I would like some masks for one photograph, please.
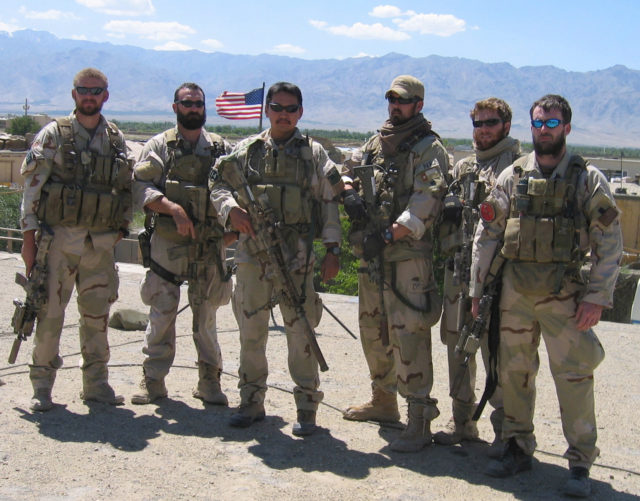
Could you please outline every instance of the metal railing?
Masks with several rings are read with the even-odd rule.
[[[8,228],[0,227],[0,241],[5,241],[7,246],[6,251],[13,253],[16,246],[17,248],[17,252],[20,252],[22,244],[22,232],[20,229],[12,228]],[[15,236],[17,233],[18,237]]]

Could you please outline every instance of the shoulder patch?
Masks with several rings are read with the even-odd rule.
[[[480,216],[484,221],[489,223],[494,221],[496,217],[496,211],[494,205],[490,202],[486,201],[480,204],[479,209]]]

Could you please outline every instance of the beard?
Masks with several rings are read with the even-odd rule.
[[[81,113],[82,115],[89,116],[93,116],[100,113],[102,109],[102,104],[97,104],[89,102],[84,102],[86,103],[77,104],[76,111]]]
[[[481,138],[475,139],[476,146],[479,151],[484,151],[488,150],[492,148],[505,138],[507,135],[506,127],[503,124],[501,132],[496,136],[492,138]]]
[[[206,120],[206,111],[204,108],[202,115],[201,115],[196,112],[191,112],[184,114],[177,110],[177,120],[185,129],[190,130],[194,130],[199,129],[205,124]]]
[[[534,139],[533,143],[534,147],[534,150],[537,155],[545,155],[558,156],[563,150],[566,144],[566,137],[564,132],[558,139],[552,142],[542,143],[538,142]]]

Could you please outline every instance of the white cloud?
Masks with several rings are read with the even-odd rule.
[[[390,18],[402,16],[403,14],[402,10],[395,6],[389,5],[380,5],[375,7],[369,14],[370,16],[380,18]]]
[[[78,40],[85,41],[89,39],[84,35],[72,35],[69,37],[73,40]]]
[[[151,0],[76,0],[77,3],[95,11],[109,15],[124,16],[128,16],[151,15],[155,13],[155,8]]]
[[[304,48],[290,44],[280,44],[273,47],[272,51],[278,53],[295,54],[302,54],[306,52]]]
[[[15,31],[23,29],[23,28],[17,25],[13,24],[5,23],[0,21],[0,31],[4,31],[10,33],[11,33]]]
[[[155,45],[154,50],[163,51],[182,51],[193,50],[193,48],[187,45],[174,41],[170,41],[162,45],[156,46]]]
[[[406,40],[410,38],[408,34],[385,26],[379,23],[372,24],[356,23],[350,26],[344,25],[328,26],[326,22],[310,20],[310,24],[315,27],[335,35],[345,36],[350,38],[361,39],[372,39],[392,41],[397,41]]]
[[[70,12],[65,12],[51,9],[46,11],[32,11],[27,9],[22,5],[19,10],[19,13],[28,19],[42,20],[46,20],[79,19],[76,15]]]
[[[223,43],[217,40],[213,39],[204,39],[206,40],[201,40],[201,44],[205,49],[206,50],[212,50],[219,49],[223,47]]]
[[[376,56],[362,52],[361,52],[356,55],[352,57],[357,58],[369,58],[376,57]]]
[[[175,22],[152,22],[130,21],[110,21],[103,26],[104,30],[108,32],[109,36],[118,38],[129,35],[136,35],[145,39],[164,41],[170,41],[183,38],[196,33],[194,29],[188,26]]]
[[[318,29],[324,29],[327,25],[327,23],[323,21],[315,20],[310,20],[309,23],[313,26]]]
[[[465,30],[466,28],[466,21],[449,14],[414,14],[407,19],[394,19],[393,21],[402,31],[415,31],[425,35],[434,35],[446,37]]]

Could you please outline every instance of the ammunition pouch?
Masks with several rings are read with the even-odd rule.
[[[111,191],[104,192],[76,185],[68,185],[56,182],[48,182],[42,187],[41,196],[36,213],[39,220],[50,226],[60,225],[67,226],[79,226],[98,231],[116,230],[123,224],[125,207],[121,196]]]

